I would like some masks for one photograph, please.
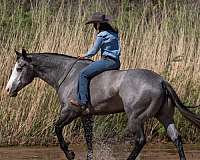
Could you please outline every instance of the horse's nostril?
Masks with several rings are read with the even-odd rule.
[[[8,88],[6,88],[6,91],[9,92],[11,90]]]

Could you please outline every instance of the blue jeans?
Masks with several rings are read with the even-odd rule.
[[[95,76],[105,71],[110,70],[116,70],[120,68],[120,62],[119,60],[115,60],[107,58],[104,58],[104,59],[97,61],[93,62],[87,66],[82,70],[81,71],[79,77],[77,91],[77,99],[80,105],[87,105],[90,101],[89,84],[91,79]]]

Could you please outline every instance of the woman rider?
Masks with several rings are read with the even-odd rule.
[[[96,30],[98,34],[97,33],[96,39],[93,46],[86,54],[79,57],[80,59],[89,58],[95,55],[100,49],[101,53],[101,60],[93,62],[81,70],[79,77],[78,83],[77,94],[77,99],[71,99],[70,102],[74,105],[81,108],[83,110],[85,110],[88,105],[90,104],[89,99],[90,101],[89,92],[89,83],[92,78],[97,75],[105,71],[110,70],[115,70],[120,68],[120,51],[119,38],[118,31],[113,28],[108,22],[110,21],[110,18],[104,14],[100,13],[101,12],[96,12],[91,16],[90,20],[85,23],[88,24],[93,24],[93,26]]]

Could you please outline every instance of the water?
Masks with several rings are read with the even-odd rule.
[[[0,148],[0,160],[66,160],[64,155],[62,151],[61,151],[59,147],[9,147],[3,148]],[[178,154],[173,144],[148,144],[150,145],[146,145],[139,157],[138,160],[179,160]],[[95,160],[125,160],[128,156],[130,152],[131,148],[131,146],[126,144],[116,145],[103,144],[99,144],[94,146],[95,150],[94,149]],[[196,145],[186,144],[184,146],[187,159],[190,160],[200,160],[200,145]],[[75,160],[85,160],[86,158],[86,147],[82,145],[74,145],[71,147],[75,152],[76,156]]]

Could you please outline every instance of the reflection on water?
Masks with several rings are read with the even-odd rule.
[[[57,147],[28,147],[24,148],[18,147],[11,147],[7,148],[0,148],[0,160],[66,160],[64,155],[62,151]],[[178,154],[175,147],[171,144],[153,144],[155,145],[150,144],[146,145],[139,157],[138,160],[179,160]],[[95,160],[126,160],[131,150],[131,146],[124,144],[120,145],[99,144],[94,146],[95,151],[94,149]],[[200,145],[196,145],[186,144],[184,146],[186,155],[188,160],[200,160]],[[86,147],[81,145],[73,145],[71,148],[75,151],[76,155],[76,160],[85,160],[86,158]]]

